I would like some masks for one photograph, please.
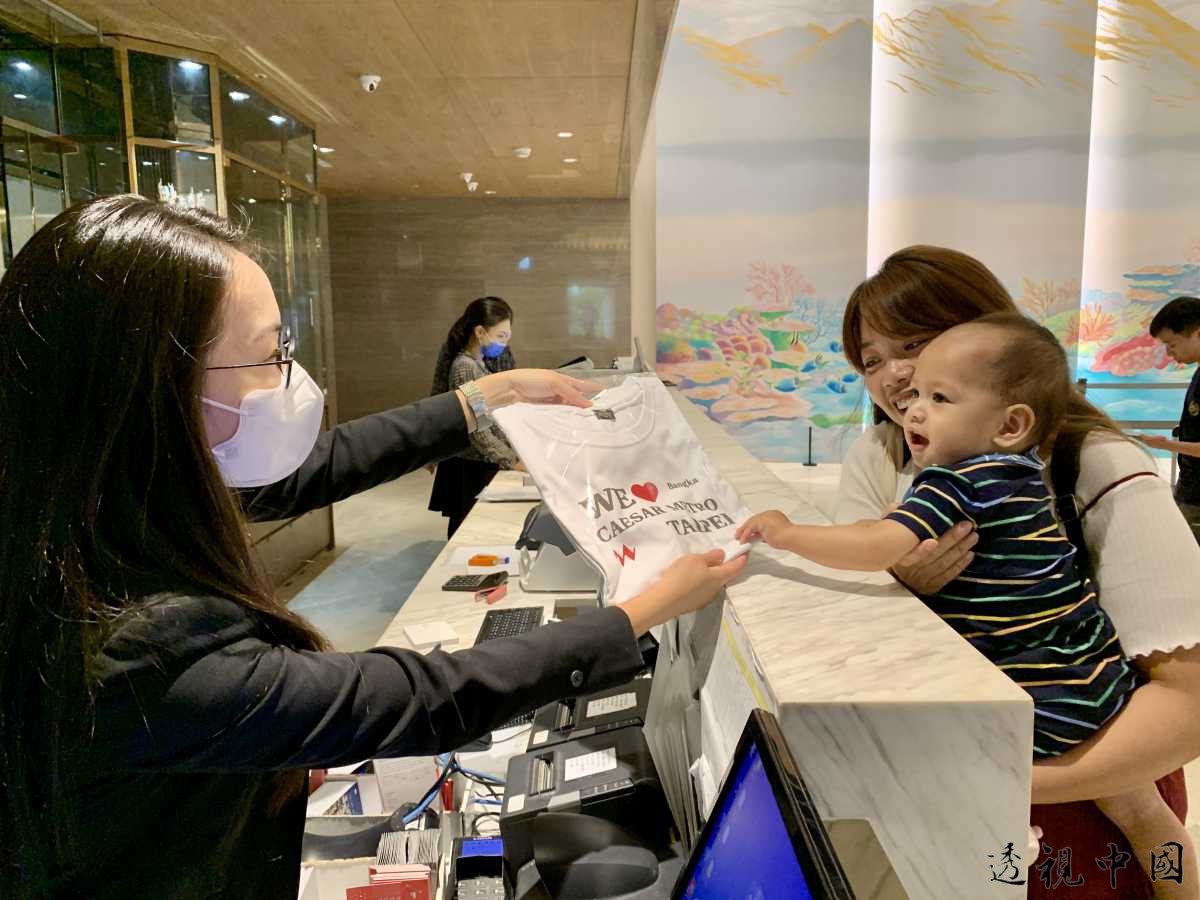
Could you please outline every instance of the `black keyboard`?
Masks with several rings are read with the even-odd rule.
[[[541,627],[544,611],[541,606],[534,607],[517,607],[487,610],[475,640],[475,644],[495,639],[520,635]],[[497,726],[497,730],[531,723],[535,711],[531,710]]]
[[[543,619],[543,608],[539,606],[492,609],[487,611],[475,639],[476,644],[495,639],[520,635],[540,627]]]

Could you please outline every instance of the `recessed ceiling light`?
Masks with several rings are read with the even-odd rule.
[[[266,80],[269,76],[265,73],[261,72],[256,72],[253,77],[260,80]]]
[[[497,191],[493,190],[488,190],[484,192],[487,195],[495,195]]]
[[[203,64],[198,63],[190,60],[181,60],[178,64],[179,68],[188,73],[191,74],[198,72],[204,68]]]
[[[34,67],[28,62],[22,60],[18,60],[12,63],[12,66],[22,72],[28,72],[32,71]]]
[[[336,149],[332,147],[323,146],[315,148],[321,153],[324,154],[332,153]]]
[[[278,114],[273,114],[267,117],[269,121],[278,126],[286,125],[287,118]]]
[[[258,201],[254,198],[247,198],[247,203],[252,204],[254,204]]]
[[[13,93],[13,98],[17,100],[27,100],[27,95],[22,93]]]
[[[532,153],[532,148],[528,147],[518,147],[513,149],[513,154],[518,158],[525,159],[530,157]]]
[[[148,167],[152,166],[153,162],[149,160],[144,160],[142,163],[143,166]]]
[[[235,102],[243,102],[249,99],[251,95],[246,92],[235,90],[228,92],[228,96]]]
[[[574,136],[574,132],[568,131],[561,131],[557,133],[557,137],[561,139],[568,139]]]
[[[562,158],[562,162],[566,164],[574,164],[578,162],[578,158],[572,157]]]

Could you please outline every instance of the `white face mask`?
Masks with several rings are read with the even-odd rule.
[[[320,429],[323,409],[323,394],[299,363],[294,361],[290,387],[285,390],[282,373],[277,388],[250,391],[236,408],[202,397],[202,403],[237,414],[240,418],[238,429],[231,438],[211,448],[227,484],[233,487],[259,487],[279,481],[296,471],[313,449]]]

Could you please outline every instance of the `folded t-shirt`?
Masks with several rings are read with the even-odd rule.
[[[718,475],[696,437],[658,377],[636,374],[593,398],[593,408],[585,409],[519,403],[496,411],[496,420],[536,482],[544,502],[575,543],[604,576],[604,603],[624,600],[646,589],[678,556],[721,548],[729,560],[750,549],[734,539],[735,531],[751,514],[733,488]]]

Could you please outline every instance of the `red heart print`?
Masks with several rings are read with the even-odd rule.
[[[648,482],[642,484],[632,484],[631,491],[633,495],[647,502],[654,502],[659,494],[658,489],[654,483]]]

